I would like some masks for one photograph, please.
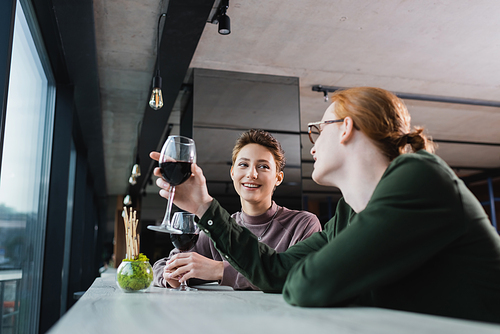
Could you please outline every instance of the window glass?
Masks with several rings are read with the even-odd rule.
[[[54,102],[55,91],[51,75],[40,49],[40,40],[37,36],[32,16],[24,14],[30,13],[29,6],[18,2],[16,6],[16,11],[8,91],[0,182],[0,283],[3,321],[0,333],[38,333],[38,322],[46,217]]]

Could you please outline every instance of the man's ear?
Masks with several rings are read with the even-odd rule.
[[[230,171],[230,176],[233,181],[234,179],[234,172],[233,171],[234,165],[232,165]]]
[[[344,120],[343,125],[343,129],[341,133],[340,141],[341,145],[346,143],[351,139],[354,134],[354,123],[351,117],[345,117]]]

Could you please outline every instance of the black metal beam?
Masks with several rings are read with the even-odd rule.
[[[193,138],[193,104],[193,94],[189,94],[188,101],[186,106],[183,111],[181,116],[180,127],[180,135],[190,138]]]
[[[469,176],[461,178],[464,182],[464,183],[469,184],[480,181],[484,181],[489,178],[495,178],[500,177],[500,168],[494,168],[496,169],[491,169],[487,171]]]
[[[481,106],[496,107],[500,107],[500,101],[495,101],[452,97],[438,96],[421,94],[417,94],[396,92],[391,92],[400,98],[403,99],[415,100],[433,102],[448,103],[457,104],[472,105]],[[312,90],[318,92],[334,92],[338,90],[348,89],[350,87],[327,86],[317,85],[312,86]]]
[[[493,146],[500,147],[500,143],[485,142],[465,141],[453,140],[433,139],[434,142],[439,143],[461,144],[468,145],[472,145],[489,146]]]
[[[59,84],[70,84],[71,80],[69,75],[64,53],[62,37],[59,32],[58,19],[51,0],[31,0],[40,29],[40,33],[42,37],[55,80]]]
[[[56,15],[59,35],[65,58],[70,80],[74,85],[74,98],[78,123],[81,127],[84,144],[88,152],[88,165],[94,184],[95,194],[100,197],[107,197],[102,126],[102,118],[100,102],[100,93],[98,73],[94,18],[93,1],[89,0],[52,0],[53,5],[52,9]]]

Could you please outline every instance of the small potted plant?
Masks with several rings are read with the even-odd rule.
[[[125,228],[127,253],[125,258],[117,269],[116,281],[119,288],[125,292],[144,292],[149,289],[153,280],[153,271],[148,258],[143,254],[138,252],[139,250],[139,237],[137,233],[137,227],[138,221],[136,218],[136,211],[132,212],[130,208],[130,215],[127,214],[127,210],[125,208],[123,213]]]

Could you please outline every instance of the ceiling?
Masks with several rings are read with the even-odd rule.
[[[322,93],[313,91],[312,85],[345,87],[360,86],[376,86],[395,92],[429,96],[489,101],[493,107],[412,100],[405,100],[412,116],[412,124],[424,126],[429,134],[440,144],[437,152],[462,176],[487,172],[497,173],[500,168],[500,23],[500,2],[495,0],[466,0],[430,1],[277,0],[230,0],[228,14],[231,19],[231,34],[226,36],[218,34],[216,25],[206,22],[219,1],[171,0],[169,5],[167,1],[149,0],[94,0],[95,37],[101,102],[107,191],[110,196],[127,193],[131,168],[139,154],[143,175],[150,170],[147,152],[158,147],[168,122],[174,125],[172,133],[177,131],[182,107],[182,83],[188,80],[191,69],[196,68],[295,77],[299,79],[301,131],[306,132],[308,122],[320,120],[328,104],[324,102]],[[161,38],[161,63],[164,86],[165,107],[155,112],[147,106],[156,59],[156,37],[158,17],[168,10]],[[301,134],[303,190],[322,192],[327,189],[316,185],[310,178],[312,167],[309,151],[311,147],[306,134]],[[138,186],[147,185],[147,176]]]

